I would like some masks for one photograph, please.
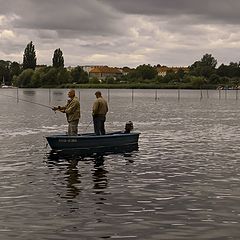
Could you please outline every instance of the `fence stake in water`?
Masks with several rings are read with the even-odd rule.
[[[221,98],[221,90],[219,88],[219,101]]]
[[[132,89],[132,103],[134,99],[134,89]]]
[[[209,98],[209,93],[207,88],[207,98]]]
[[[158,92],[157,94],[157,88],[155,91],[155,102],[157,100],[158,96],[157,97]]]
[[[178,101],[180,101],[180,88],[178,88]]]
[[[200,93],[200,100],[204,99],[203,98],[203,93],[201,88]]]
[[[225,89],[225,99],[227,99],[227,89]]]
[[[79,91],[79,102],[80,100],[80,89]]]
[[[17,104],[19,101],[19,92],[17,87]]]
[[[51,89],[49,87],[49,105],[51,102]]]

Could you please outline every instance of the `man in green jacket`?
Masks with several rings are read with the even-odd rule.
[[[75,91],[74,89],[70,89],[68,93],[68,97],[69,97],[67,104],[64,106],[53,107],[52,109],[55,111],[57,110],[63,113],[66,113],[66,115],[68,123],[68,135],[73,135],[73,136],[78,134],[78,125],[80,117],[80,104],[78,99],[75,95]]]

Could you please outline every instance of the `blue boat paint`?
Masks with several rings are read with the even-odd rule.
[[[92,153],[113,152],[117,150],[123,150],[133,146],[134,149],[138,148],[138,141],[140,133],[133,132],[129,133],[117,132],[112,132],[105,135],[96,135],[93,133],[88,133],[76,136],[60,135],[55,135],[47,136],[46,138],[51,148],[56,151],[61,151],[76,152],[85,154],[87,153],[91,154]]]

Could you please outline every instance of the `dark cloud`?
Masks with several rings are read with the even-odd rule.
[[[154,0],[135,0],[98,0],[102,2],[102,3],[109,4],[116,9],[121,12],[128,14],[154,15],[177,18],[182,15],[192,15],[192,18],[196,17],[198,19],[202,21],[216,21],[235,24],[239,24],[240,20],[239,9],[240,11],[240,1],[236,0],[200,0]]]
[[[15,17],[12,21],[12,25],[17,28],[40,29],[54,30],[59,31],[66,30],[75,31],[80,33],[101,35],[118,34],[121,28],[116,28],[117,22],[121,17],[116,13],[113,14],[109,7],[102,4],[95,0],[88,1],[82,0],[68,0],[67,2],[64,0],[43,0],[39,1],[35,0],[23,0],[19,1],[9,0],[8,1],[0,0],[0,5],[4,7],[1,7],[0,13],[10,16]]]
[[[237,61],[240,44],[239,17],[240,1],[236,0],[147,0],[41,0],[0,0],[0,59],[4,59],[22,61],[22,55],[25,47],[31,40],[36,45],[38,64],[51,64],[53,51],[57,48],[63,49],[66,65],[97,64],[105,64],[119,66],[136,66],[143,63],[173,65],[189,65],[202,57],[206,53],[212,53],[220,62]]]

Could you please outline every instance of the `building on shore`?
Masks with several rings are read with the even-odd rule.
[[[162,76],[164,77],[168,72],[172,72],[176,73],[181,70],[185,73],[189,72],[189,68],[187,67],[173,67],[161,66],[157,66],[157,68],[158,76]]]
[[[119,68],[114,67],[102,66],[98,66],[100,67],[95,67],[90,70],[89,73],[89,78],[94,78],[94,77],[98,79],[99,80],[104,80],[109,77],[116,79],[120,78],[121,77],[123,73],[122,72]]]

